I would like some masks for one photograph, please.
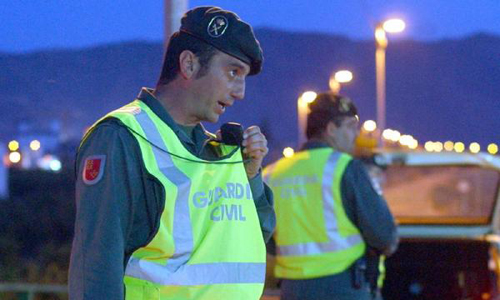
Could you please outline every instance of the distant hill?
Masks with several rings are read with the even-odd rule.
[[[399,41],[390,43],[387,53],[387,126],[413,135],[420,141],[433,140],[477,141],[484,145],[490,142],[500,142],[500,136],[497,131],[500,126],[500,37],[481,34],[458,40],[445,40],[434,42]],[[2,125],[0,141],[14,137],[17,124],[23,120],[44,123],[53,118],[61,119],[66,137],[79,136],[84,128],[108,111],[131,101],[143,86],[153,86],[160,71],[163,50],[161,43],[135,41],[74,50],[58,50],[21,54],[0,54],[0,98]],[[351,97],[358,104],[361,120],[375,119],[375,70],[373,41],[355,41],[339,36],[311,33],[294,33],[260,28],[256,33],[263,47],[265,56],[264,70],[259,76],[248,78],[246,99],[230,108],[221,121],[234,120],[247,125],[258,124],[265,128],[275,150],[280,151],[285,145],[296,145],[296,99],[301,92],[310,89],[319,91],[328,89],[328,78],[332,71],[344,68],[351,69],[355,76],[353,82],[342,88],[342,93]]]

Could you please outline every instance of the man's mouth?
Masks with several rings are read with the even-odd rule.
[[[220,108],[222,111],[223,113],[225,110],[225,109],[228,105],[220,101],[218,101],[218,104]]]

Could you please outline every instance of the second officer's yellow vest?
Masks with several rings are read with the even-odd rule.
[[[125,276],[126,300],[156,299],[240,299],[257,300],[261,297],[265,275],[265,246],[253,198],[244,168],[240,151],[233,151],[234,147],[221,146],[221,150],[226,157],[214,162],[200,159],[186,150],[171,128],[168,126],[141,101],[137,100],[107,115],[121,120],[138,141],[146,168],[163,186],[165,191],[165,205],[162,211],[159,229],[153,239],[146,245],[133,253],[126,267]]]
[[[331,275],[343,272],[364,254],[366,248],[359,231],[348,218],[343,207],[341,196],[341,179],[347,165],[353,157],[327,148],[322,148],[299,152],[290,158],[284,158],[264,169],[264,177],[274,193],[277,224],[274,237],[277,249],[275,276],[280,278],[295,279],[305,279]]]

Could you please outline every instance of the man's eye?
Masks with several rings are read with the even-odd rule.
[[[231,77],[236,77],[237,75],[237,70],[231,70],[229,73]]]

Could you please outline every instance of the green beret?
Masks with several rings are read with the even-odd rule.
[[[254,34],[251,26],[240,19],[235,13],[211,6],[204,6],[195,8],[185,13],[181,20],[180,33],[186,33],[195,37],[213,46],[219,50],[240,60],[246,63],[250,66],[250,75],[258,74],[262,70],[263,54],[260,45]]]

